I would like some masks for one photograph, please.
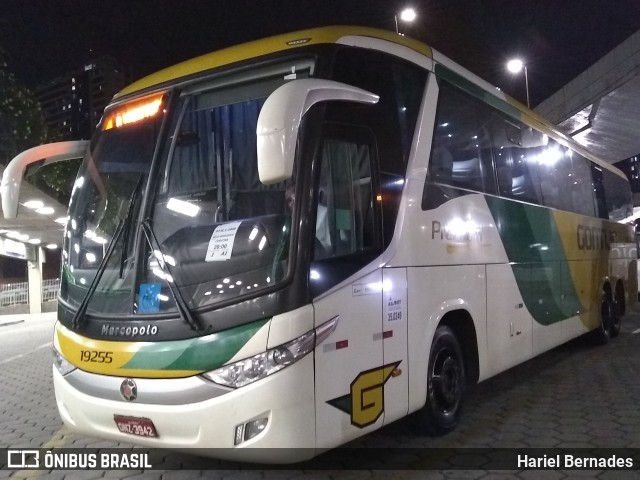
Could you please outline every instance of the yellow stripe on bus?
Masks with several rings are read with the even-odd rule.
[[[202,372],[189,370],[155,370],[122,368],[131,360],[141,347],[151,344],[147,342],[128,342],[97,340],[84,337],[70,330],[58,323],[56,329],[57,345],[65,359],[82,370],[93,373],[117,376],[131,376],[149,378],[173,378],[191,376]]]
[[[315,28],[271,37],[231,47],[194,58],[162,70],[141,79],[130,85],[117,94],[115,98],[178,79],[223,66],[249,59],[293,48],[315,44],[335,43],[342,38],[348,36],[368,36],[374,38],[386,40],[408,47],[428,57],[432,57],[432,50],[426,45],[416,40],[389,32],[365,27],[337,27]]]
[[[626,238],[626,226],[594,218],[585,217],[556,210],[553,214],[566,257],[570,275],[577,295],[583,308],[579,315],[583,324],[589,328],[595,328],[599,321],[600,296],[599,292],[609,274],[609,266],[612,259],[612,249],[620,245],[632,244],[632,239]]]

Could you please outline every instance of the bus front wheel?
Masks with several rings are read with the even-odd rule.
[[[442,435],[451,431],[456,427],[460,413],[466,384],[464,360],[460,344],[453,330],[447,326],[439,326],[435,333],[430,352],[427,381],[427,396],[426,403],[422,410],[418,412],[419,420],[418,426],[420,431],[433,435]]]

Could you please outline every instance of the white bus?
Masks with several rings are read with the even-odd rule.
[[[278,36],[219,51],[160,71],[131,85],[113,99],[89,145],[74,186],[65,233],[53,373],[58,410],[64,422],[75,430],[115,440],[176,449],[207,448],[199,453],[249,461],[290,462],[333,448],[413,413],[424,431],[442,435],[455,427],[467,388],[588,331],[601,343],[618,334],[621,315],[636,298],[637,286],[633,228],[618,222],[631,212],[630,186],[622,173],[584,150],[531,111],[429,47],[404,36],[368,28],[329,27]],[[37,150],[8,169],[3,189],[5,214],[16,211],[15,187],[26,164],[38,157]]]

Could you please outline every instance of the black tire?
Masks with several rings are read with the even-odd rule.
[[[626,308],[624,293],[623,289],[619,284],[616,290],[614,305],[614,316],[611,327],[611,338],[614,338],[618,336],[620,331],[621,325],[621,317],[625,314]]]
[[[425,406],[417,414],[417,421],[416,426],[421,433],[427,433],[431,435],[443,435],[453,430],[458,422],[463,401],[466,383],[464,359],[460,345],[453,330],[445,325],[437,328],[432,344],[428,365],[427,388],[427,397]]]
[[[600,324],[592,333],[594,342],[600,345],[606,344],[614,336],[613,331],[617,322],[617,330],[619,331],[619,319],[616,313],[616,308],[613,301],[609,297],[606,292],[603,292],[601,297],[600,308]]]

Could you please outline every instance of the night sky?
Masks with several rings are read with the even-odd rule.
[[[401,28],[408,34],[422,40],[520,100],[524,101],[524,80],[505,72],[504,65],[507,58],[518,55],[525,59],[528,67],[532,106],[542,101],[640,28],[640,0],[344,0],[297,1],[279,0],[75,0],[0,0],[0,48],[4,50],[9,68],[27,86],[33,87],[49,79],[75,69],[91,58],[107,55],[115,57],[134,79],[182,60],[238,43],[280,33],[329,24],[352,24],[394,29],[393,14],[404,6],[413,6],[420,16],[415,23]]]

